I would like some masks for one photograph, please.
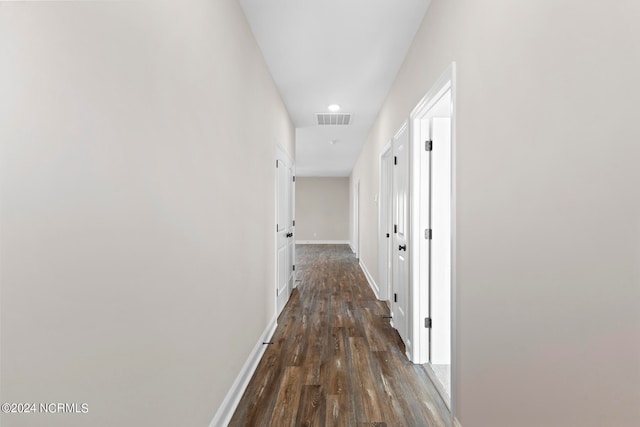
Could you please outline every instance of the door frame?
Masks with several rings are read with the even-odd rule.
[[[383,148],[379,157],[380,173],[380,182],[379,184],[380,194],[378,198],[378,212],[379,260],[379,276],[381,282],[379,288],[379,299],[383,301],[390,301],[391,297],[391,283],[392,279],[391,272],[391,254],[392,250],[391,239],[384,236],[387,232],[391,233],[392,223],[392,169],[387,166],[386,183],[383,173],[385,160],[391,163],[392,155],[392,145],[390,140]],[[383,212],[386,203],[386,225],[383,220]],[[387,191],[385,195],[385,185]],[[384,249],[386,243],[386,252]]]
[[[277,325],[277,320],[279,316],[278,305],[278,258],[278,228],[275,226],[274,235],[274,286],[274,311]],[[274,156],[272,165],[279,160],[284,160],[291,168],[294,177],[295,175],[295,163],[287,151],[277,142],[275,146]],[[274,174],[273,178],[274,186],[274,221],[277,225],[278,217],[278,174],[276,170],[278,168],[274,168]],[[295,217],[295,199],[293,199],[290,204],[290,213],[292,221]],[[293,245],[292,262],[295,265],[295,242]],[[295,285],[295,270],[293,273],[293,285],[289,291],[289,296],[290,298],[291,291]],[[291,197],[294,197],[294,184],[292,181],[291,186]]]
[[[354,234],[353,251],[355,254],[356,259],[360,259],[360,221],[359,217],[360,205],[360,180],[357,180],[354,187],[353,208]]]
[[[424,138],[421,134],[421,122],[430,110],[448,90],[451,90],[451,241],[451,384],[451,403],[452,415],[456,412],[456,384],[457,348],[456,343],[457,319],[456,234],[456,104],[456,63],[452,62],[410,114],[412,150],[411,173],[411,208],[412,240],[418,244],[413,244],[411,270],[411,291],[413,315],[412,332],[414,343],[411,359],[414,363],[428,363],[429,355],[424,342],[429,340],[429,330],[423,326],[424,318],[429,316],[429,260],[424,258],[428,253],[428,242],[421,233],[429,226],[425,221],[425,215],[421,208],[425,202],[420,183],[425,174],[430,173],[429,165],[425,159]]]

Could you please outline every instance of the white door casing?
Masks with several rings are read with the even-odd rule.
[[[409,318],[410,314],[409,307],[409,250],[409,165],[409,130],[406,122],[394,137],[392,146],[393,154],[393,240],[392,252],[393,256],[392,268],[393,274],[392,321],[394,326],[398,331],[405,344],[407,354],[411,354],[412,345],[409,327]]]

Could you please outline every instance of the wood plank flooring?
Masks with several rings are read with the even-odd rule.
[[[299,245],[296,249],[296,269],[298,286],[281,315],[274,336],[244,394],[229,425],[235,426],[340,426],[351,427],[367,426],[390,427],[394,426],[441,427],[450,425],[449,415],[443,402],[421,366],[410,363],[404,353],[404,346],[398,334],[389,324],[389,311],[385,302],[377,301],[348,245]]]

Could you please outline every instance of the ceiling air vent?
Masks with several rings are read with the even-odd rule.
[[[317,121],[317,125],[350,125],[352,117],[352,113],[316,113]]]

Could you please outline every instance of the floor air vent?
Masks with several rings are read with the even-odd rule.
[[[352,117],[352,113],[316,113],[317,121],[317,125],[350,125]]]

